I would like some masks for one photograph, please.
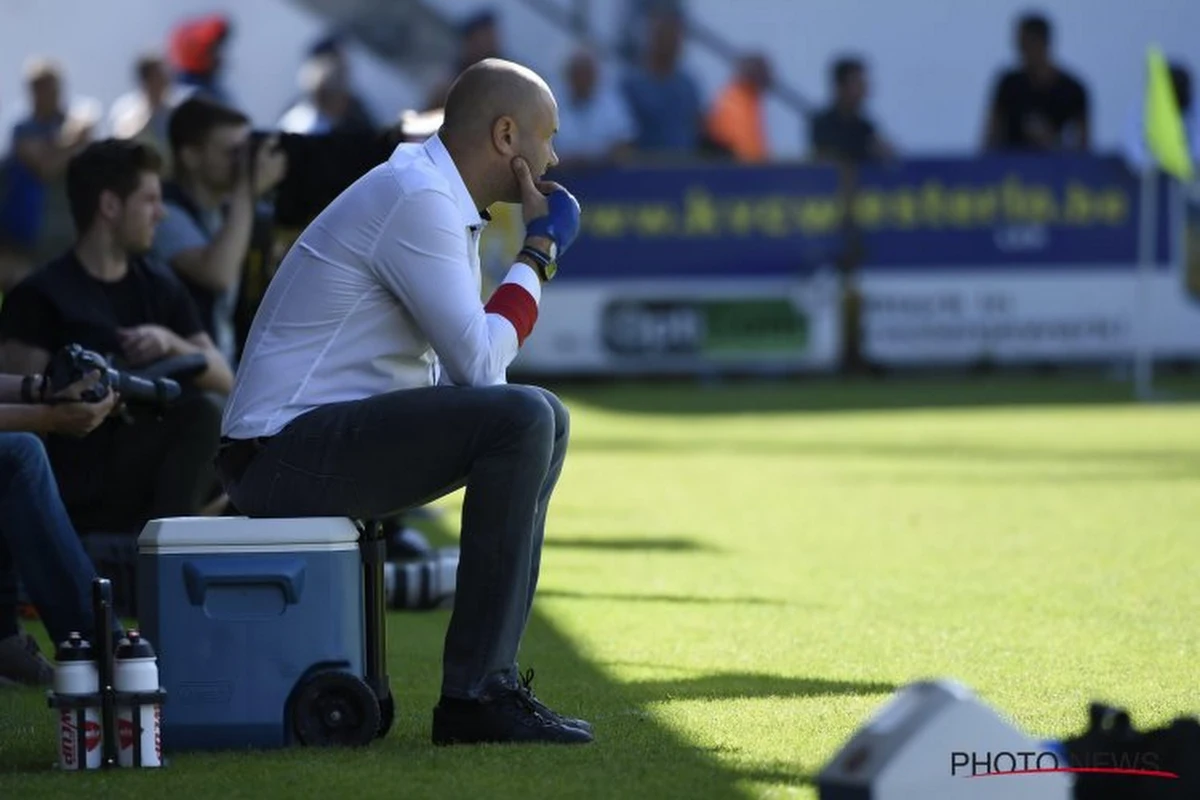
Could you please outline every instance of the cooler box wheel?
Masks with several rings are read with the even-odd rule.
[[[388,696],[379,699],[380,717],[380,722],[377,737],[381,739],[386,737],[392,726],[394,721],[395,705],[394,695],[389,692]]]
[[[315,747],[354,747],[368,745],[375,739],[381,727],[381,711],[380,702],[373,690],[362,678],[343,672],[322,672],[314,675],[303,683],[294,697],[292,712],[293,726],[298,741],[301,745]]]

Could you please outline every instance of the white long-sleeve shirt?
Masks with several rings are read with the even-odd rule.
[[[422,144],[400,144],[388,161],[374,168],[342,193],[300,235],[270,283],[253,322],[224,415],[221,435],[241,439],[275,435],[297,416],[320,405],[363,398],[390,391],[448,382],[471,387],[505,382],[507,369],[535,322],[541,294],[539,277],[529,266],[516,262],[485,306],[482,300],[478,241],[486,222],[437,134]]]

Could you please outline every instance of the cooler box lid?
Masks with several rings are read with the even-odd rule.
[[[138,538],[139,554],[198,554],[317,551],[345,551],[357,549],[359,531],[353,521],[344,517],[331,517],[256,519],[245,517],[182,517],[151,520],[146,524]]]

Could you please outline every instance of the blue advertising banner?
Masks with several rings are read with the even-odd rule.
[[[861,172],[851,206],[861,237],[864,268],[871,271],[1006,269],[1135,267],[1138,255],[1140,180],[1116,157],[991,156],[977,159],[923,159],[866,168]],[[584,211],[580,238],[561,262],[560,281],[756,276],[780,278],[805,275],[841,256],[846,246],[842,191],[837,169],[812,165],[715,165],[680,168],[627,168],[554,174],[579,197]],[[1158,213],[1157,250],[1159,266],[1171,263],[1171,214]],[[1157,186],[1159,212],[1167,209],[1168,186],[1164,180]]]

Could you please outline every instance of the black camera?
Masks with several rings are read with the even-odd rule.
[[[416,141],[402,123],[371,131],[343,132],[309,135],[255,131],[251,137],[251,153],[256,153],[260,142],[271,135],[278,140],[278,148],[286,154],[288,165],[287,173],[275,192],[273,223],[284,228],[303,229],[344,190],[374,167],[388,160],[397,145],[403,141]]]
[[[120,394],[123,401],[163,407],[175,401],[183,390],[177,381],[161,375],[142,377],[113,368],[104,357],[77,344],[70,344],[55,352],[45,371],[44,402],[55,402],[54,395],[87,377],[89,373],[99,372],[99,380],[81,394],[80,399],[86,402],[97,402],[107,397],[112,389]],[[190,359],[177,373],[196,370],[195,359]]]

